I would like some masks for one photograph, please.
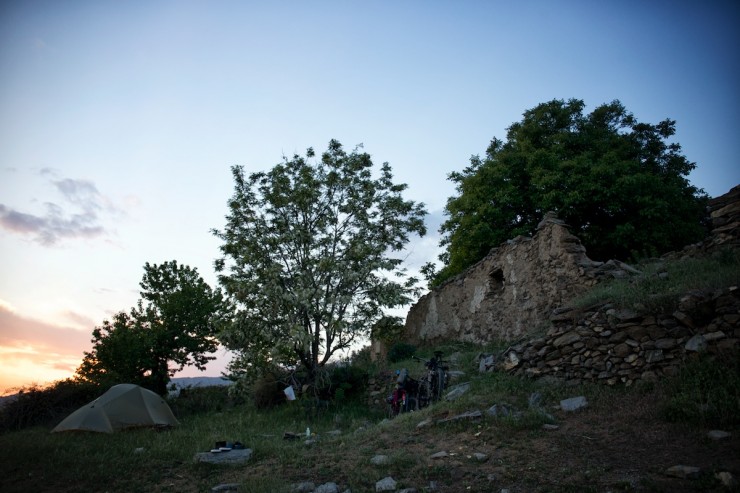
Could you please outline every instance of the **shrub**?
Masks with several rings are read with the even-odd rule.
[[[388,358],[389,362],[394,363],[407,359],[411,357],[415,354],[417,348],[414,345],[406,343],[395,343],[390,349],[388,353]]]
[[[252,395],[255,406],[259,409],[271,409],[285,400],[285,395],[283,391],[284,385],[281,384],[273,373],[268,373],[254,381],[252,388]]]
[[[706,355],[685,365],[677,376],[667,384],[668,398],[662,409],[663,416],[670,421],[681,421],[706,426],[732,426],[740,424],[740,362],[735,358],[730,358],[726,361]]]
[[[54,383],[46,387],[32,386],[21,388],[15,398],[8,401],[0,410],[0,428],[2,432],[21,429],[34,426],[53,426],[75,410],[100,396],[104,389],[94,384],[71,379],[65,379]]]
[[[178,417],[200,413],[219,412],[226,410],[245,403],[245,399],[243,394],[230,392],[228,386],[211,386],[207,387],[189,387],[181,389],[178,396],[169,399],[169,404],[174,414]]]

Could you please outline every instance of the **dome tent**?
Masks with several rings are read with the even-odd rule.
[[[120,384],[112,387],[103,395],[73,412],[53,429],[52,432],[71,431],[89,431],[109,433],[125,428],[151,426],[173,426],[178,424],[171,410],[163,398],[153,392],[133,384]]]

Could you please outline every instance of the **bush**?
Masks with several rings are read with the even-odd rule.
[[[245,403],[245,399],[242,394],[230,392],[229,386],[211,386],[207,387],[190,387],[181,389],[178,396],[167,400],[173,412],[178,418],[188,415],[213,412],[220,412]]]
[[[357,366],[351,365],[335,366],[330,373],[331,389],[331,398],[337,401],[342,401],[358,397],[362,397],[363,392],[366,390],[368,381],[368,373],[364,370]]]
[[[680,371],[679,375],[670,381],[667,386],[668,398],[662,409],[663,416],[670,421],[687,422],[704,426],[734,426],[740,423],[740,362],[735,358],[730,358],[726,361],[708,355],[704,355],[698,359],[689,363]]]
[[[257,409],[270,409],[285,401],[284,386],[273,373],[268,373],[254,381],[252,388],[252,395],[254,403]]]
[[[394,363],[407,359],[411,357],[415,354],[417,348],[414,345],[406,343],[395,343],[390,349],[388,353],[388,358],[389,362]]]
[[[32,386],[21,388],[15,398],[8,401],[0,410],[0,431],[4,432],[36,426],[54,426],[72,412],[100,396],[105,390],[95,384],[71,379],[66,379],[54,383],[46,387]]]

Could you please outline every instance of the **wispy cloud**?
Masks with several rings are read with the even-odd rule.
[[[60,195],[60,202],[45,202],[43,206],[45,210],[43,214],[35,214],[21,211],[4,204],[0,204],[0,227],[10,232],[30,237],[35,241],[45,246],[54,246],[63,240],[81,238],[89,239],[107,235],[109,232],[104,225],[105,219],[122,215],[123,211],[102,195],[93,182],[85,180],[65,178],[63,179],[52,179],[51,183]],[[53,177],[55,173],[48,169],[40,171],[41,176]]]

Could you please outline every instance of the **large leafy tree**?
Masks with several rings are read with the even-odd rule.
[[[224,303],[220,290],[213,290],[200,276],[195,268],[169,261],[159,265],[146,263],[141,284],[141,301],[127,313],[122,311],[114,316],[112,322],[107,320],[93,331],[93,350],[85,355],[77,374],[80,378],[106,385],[125,382],[140,384],[161,394],[165,394],[167,384],[174,373],[190,364],[202,370],[213,357],[209,355],[217,349],[216,328]]]
[[[584,114],[583,100],[551,100],[525,112],[522,121],[509,126],[506,143],[494,137],[483,158],[473,156],[464,171],[451,173],[448,178],[456,184],[457,195],[449,198],[446,207],[447,218],[439,231],[444,235],[440,245],[447,249],[440,257],[444,265],[431,284],[436,284],[459,273],[482,258],[494,247],[520,234],[533,234],[545,212],[553,210],[572,227],[594,259],[622,259],[662,253],[701,239],[705,233],[704,218],[705,193],[690,184],[686,177],[696,166],[682,155],[680,144],[668,141],[675,133],[675,121],[667,119],[655,125],[637,122],[619,101],[599,106],[589,114]]]
[[[305,157],[296,155],[275,166],[269,172],[256,172],[247,176],[240,165],[232,168],[235,185],[225,228],[213,232],[223,243],[220,248],[223,255],[216,262],[220,283],[237,307],[236,315],[222,333],[220,339],[238,354],[230,366],[235,373],[261,370],[270,365],[302,365],[314,376],[336,351],[348,348],[355,339],[367,333],[386,308],[399,306],[408,302],[415,280],[406,276],[397,253],[403,249],[411,233],[425,234],[424,205],[402,198],[406,185],[393,183],[392,168],[385,162],[374,178],[371,156],[356,149],[349,154],[333,139],[319,160],[310,148]]]

